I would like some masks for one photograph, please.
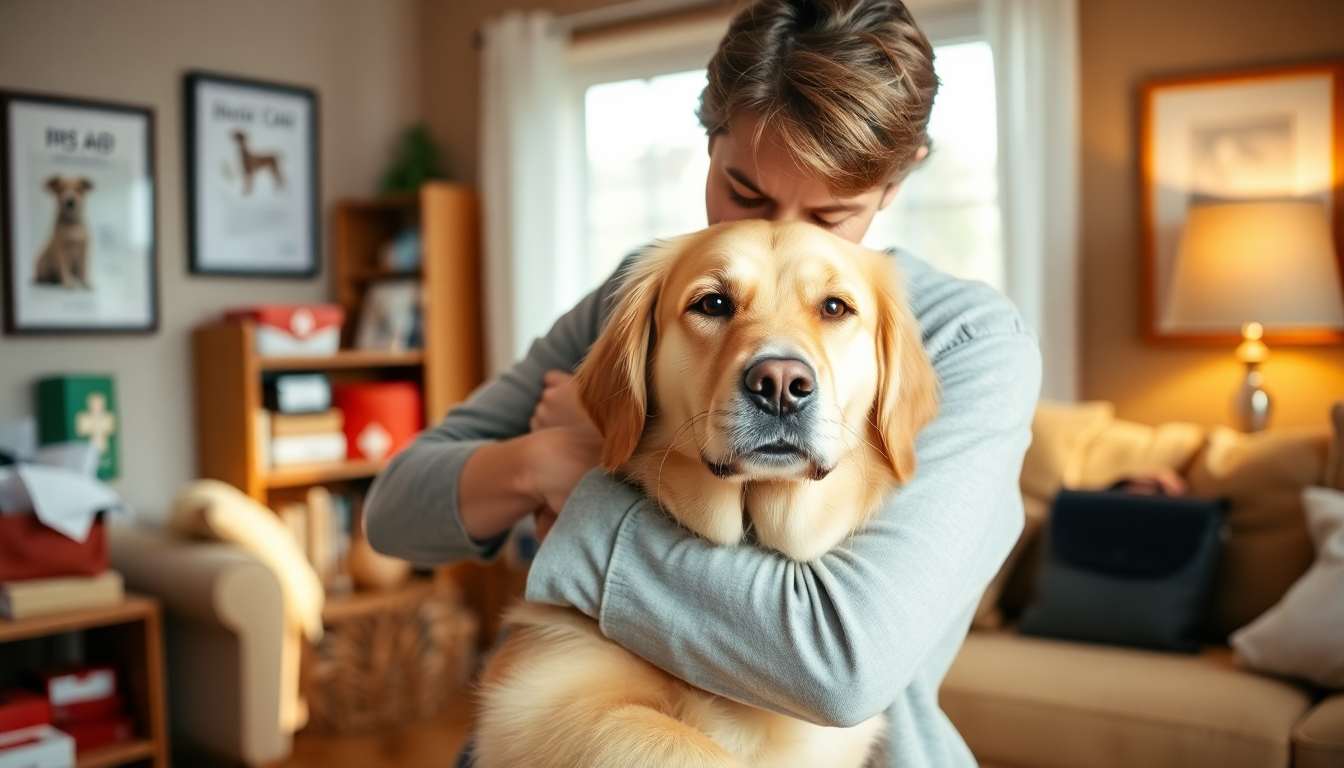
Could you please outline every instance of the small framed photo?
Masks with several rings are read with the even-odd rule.
[[[1144,335],[1151,342],[1233,343],[1241,339],[1238,325],[1229,322],[1217,327],[1184,318],[1173,298],[1178,256],[1191,211],[1212,205],[1279,202],[1312,204],[1324,209],[1340,272],[1344,273],[1344,154],[1344,63],[1319,63],[1166,79],[1144,83],[1141,96],[1142,220],[1144,280]],[[1344,340],[1344,329],[1337,318],[1321,316],[1283,330],[1266,324],[1266,341],[1286,343],[1338,343]]]
[[[421,281],[414,279],[389,279],[375,282],[369,285],[363,300],[355,342],[356,348],[363,350],[390,351],[402,351],[423,348],[421,288]]]
[[[184,86],[189,248],[190,269],[193,273],[273,277],[282,276],[311,277],[319,272],[318,109],[314,90],[195,72],[186,74]]]
[[[153,333],[158,326],[158,299],[153,110],[147,108],[80,99],[0,91],[0,219],[3,223],[4,328],[9,334],[77,333]]]

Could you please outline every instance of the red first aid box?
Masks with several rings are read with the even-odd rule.
[[[101,514],[95,521],[86,540],[77,542],[43,524],[32,512],[0,514],[0,582],[39,578],[52,578],[70,576],[95,576],[107,570],[110,564],[105,526]]]
[[[316,304],[272,304],[232,309],[225,312],[225,322],[251,322],[255,324],[256,353],[263,356],[321,356],[335,354],[339,349],[341,329],[345,311],[338,305]]]
[[[39,694],[21,688],[12,688],[0,691],[0,733],[41,725],[50,725],[53,721],[53,714],[47,700]]]
[[[119,693],[110,697],[81,701],[75,701],[51,707],[51,723],[63,729],[71,724],[111,719],[123,715],[125,711],[125,702]]]
[[[39,680],[48,701],[53,709],[78,705],[90,705],[94,703],[116,698],[118,694],[117,673],[111,666],[96,665],[57,671],[45,672],[39,675]]]
[[[348,458],[354,460],[381,461],[393,455],[411,442],[423,426],[423,408],[419,388],[408,380],[338,385],[333,390],[333,404],[343,412]]]

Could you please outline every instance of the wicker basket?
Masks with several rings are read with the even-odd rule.
[[[303,688],[309,707],[309,728],[317,733],[340,734],[372,730],[432,717],[444,711],[464,691],[477,659],[478,619],[462,603],[457,591],[448,586],[420,580],[388,592],[360,593],[331,601],[324,613],[325,635],[317,645],[307,648],[303,662]]]

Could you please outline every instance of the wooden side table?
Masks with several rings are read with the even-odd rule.
[[[4,643],[81,630],[86,632],[86,649],[89,663],[112,665],[118,669],[137,730],[137,739],[88,751],[79,756],[77,768],[111,768],[115,766],[140,766],[144,768],[168,768],[168,741],[165,718],[161,613],[158,600],[129,593],[121,604],[14,621],[0,619],[0,654]]]

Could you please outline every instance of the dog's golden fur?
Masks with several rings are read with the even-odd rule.
[[[635,481],[684,527],[721,546],[737,545],[746,538],[800,562],[818,558],[864,524],[886,494],[915,471],[914,438],[936,411],[936,381],[914,321],[894,290],[891,260],[807,225],[753,221],[721,225],[656,247],[631,268],[610,321],[578,373],[579,396],[604,435],[603,467]],[[691,686],[606,639],[594,621],[574,610],[525,603],[509,614],[512,634],[485,671],[476,763],[482,768],[602,766],[612,768],[862,766],[886,725],[882,715],[852,728],[827,728],[751,707]],[[807,426],[755,452],[750,435],[769,434],[784,411],[762,416],[744,387],[744,374],[764,358],[794,360],[811,370]],[[706,297],[723,297],[732,312],[704,313]]]

